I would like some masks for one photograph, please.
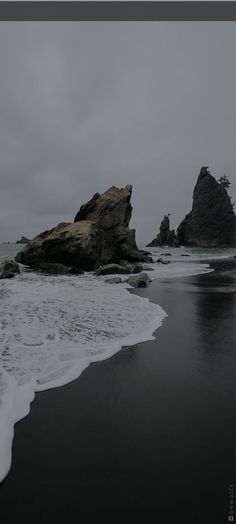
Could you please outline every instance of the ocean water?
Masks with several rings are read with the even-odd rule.
[[[105,277],[96,277],[91,273],[79,276],[49,276],[27,270],[22,265],[20,274],[13,279],[0,281],[0,320],[1,324],[0,343],[0,482],[7,475],[11,464],[11,450],[14,431],[14,424],[28,413],[36,392],[62,385],[78,377],[90,363],[108,358],[123,347],[154,338],[153,334],[161,325],[167,313],[160,307],[145,298],[129,293],[129,286],[125,283],[118,285],[111,285],[105,282]],[[149,264],[153,271],[147,271],[151,279],[171,277],[189,276],[210,271],[207,259],[234,255],[236,250],[194,250],[161,248],[152,250],[155,260],[163,253],[171,253],[164,258],[172,261],[168,265]],[[5,244],[0,246],[0,259],[13,258],[22,246]],[[182,258],[181,254],[190,255]]]

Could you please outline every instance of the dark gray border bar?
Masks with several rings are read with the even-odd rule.
[[[236,2],[221,1],[211,2],[207,1],[193,2],[174,2],[136,1],[138,2],[122,1],[107,2],[101,1],[96,2],[50,1],[31,1],[0,2],[0,20],[3,21],[236,21]]]

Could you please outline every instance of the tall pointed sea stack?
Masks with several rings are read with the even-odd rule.
[[[170,230],[170,222],[169,218],[170,214],[166,215],[164,215],[164,217],[162,221],[160,226],[160,230],[156,237],[146,246],[149,247],[154,247],[167,245],[169,246],[176,247],[178,246],[178,242],[176,237],[175,230]]]
[[[138,250],[135,239],[135,231],[128,228],[133,208],[130,202],[132,191],[132,186],[128,185],[124,188],[112,187],[102,194],[96,193],[91,200],[82,206],[76,216],[74,223],[61,223],[56,227],[40,234],[31,241],[15,258],[19,262],[35,268],[42,267],[44,263],[59,264],[85,270],[92,270],[103,264],[118,263],[123,260],[134,261],[150,261],[150,257],[146,252]]]
[[[180,244],[188,246],[211,247],[216,247],[220,246],[225,247],[236,246],[236,218],[231,200],[224,186],[218,182],[210,173],[207,167],[202,167],[193,193],[193,200],[192,211],[186,215],[177,230],[177,237]]]

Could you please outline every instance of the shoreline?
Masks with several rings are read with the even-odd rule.
[[[13,378],[9,377],[8,386],[9,391],[5,396],[6,400],[1,411],[2,419],[1,423],[3,428],[6,428],[6,432],[2,432],[0,444],[0,460],[1,464],[0,481],[2,482],[8,473],[11,462],[12,434],[14,435],[14,425],[30,413],[30,405],[34,399],[37,392],[48,390],[56,387],[60,387],[77,379],[86,368],[92,363],[105,360],[118,352],[124,347],[132,346],[138,343],[145,342],[154,339],[153,333],[161,326],[166,314],[155,300],[151,303],[148,296],[144,299],[137,293],[138,302],[143,301],[144,307],[133,304],[139,314],[143,308],[143,317],[145,308],[149,303],[148,315],[140,330],[140,326],[136,326],[135,330],[131,329],[131,334],[124,334],[105,345],[102,342],[102,351],[92,350],[79,359],[72,367],[67,365],[67,370],[62,371],[62,374],[57,372],[48,373],[43,371],[39,374],[37,380],[33,379],[24,385],[19,387]],[[184,276],[212,271],[206,268],[209,264],[197,264],[193,262],[194,269],[189,271],[189,263],[183,271],[183,263],[180,267],[175,265],[174,275],[172,272],[172,265],[166,268],[161,270],[162,278],[170,276],[175,278],[179,272],[184,272]],[[125,285],[122,290],[126,295],[123,305],[127,302],[127,295],[131,291],[130,298],[132,298],[132,287]],[[153,266],[154,271],[150,276],[155,279],[160,277],[160,268]],[[20,288],[20,294],[23,293],[22,300],[24,305],[24,290]],[[113,294],[121,288],[120,286],[114,288]],[[97,285],[99,279],[95,279],[93,285]],[[99,284],[105,285],[103,277]],[[15,280],[9,284],[15,286]],[[11,423],[5,423],[10,419]],[[97,342],[96,346],[98,349],[99,345]],[[58,361],[59,366],[63,365]],[[28,272],[23,271],[23,275]]]
[[[130,522],[129,518],[136,513],[136,518],[141,520],[155,507],[160,516],[164,514],[163,503],[156,503],[157,493],[153,491],[155,482],[149,483],[149,495],[145,490],[145,485],[134,476],[130,464],[127,471],[125,467],[131,456],[135,474],[137,468],[136,460],[140,460],[147,476],[154,472],[147,459],[149,455],[145,445],[150,441],[155,450],[152,434],[158,434],[157,414],[154,399],[154,392],[159,390],[158,381],[153,380],[153,370],[158,370],[158,350],[160,343],[166,347],[168,336],[175,345],[175,333],[176,321],[172,314],[167,312],[168,316],[158,331],[155,339],[122,349],[107,360],[91,364],[78,379],[58,388],[41,392],[32,403],[30,414],[16,425],[13,446],[13,459],[12,468],[0,487],[0,500],[4,513],[4,522],[13,522],[16,517],[23,523],[54,522],[72,521],[81,509],[81,522]],[[171,307],[169,294],[161,282],[154,280],[150,288],[142,290],[131,290],[134,294],[156,299],[163,309]],[[181,286],[188,286],[188,282],[202,280],[206,283],[215,282],[217,275],[208,278],[215,273],[207,273],[194,277],[179,277],[175,279],[167,278],[172,284],[177,295]],[[118,503],[116,493],[109,487],[109,482],[121,490],[123,497],[121,501],[122,511],[115,507]],[[177,505],[180,498],[174,495],[173,483],[171,479],[165,479],[167,489]],[[141,434],[137,432],[138,446],[135,442],[131,421],[133,417],[140,431],[140,422],[142,427]],[[150,418],[154,424],[148,440],[144,430],[145,424],[151,427]],[[18,505],[7,513],[12,497],[18,499]],[[56,496],[59,492],[64,499],[64,504],[60,501],[56,512]],[[103,489],[99,490],[99,475],[95,464],[100,467]],[[132,489],[132,483],[124,486],[131,476],[136,483],[137,491]],[[208,522],[201,513],[201,520],[190,520],[189,524]],[[76,499],[75,480],[79,485],[79,489],[83,495]],[[98,485],[89,476],[89,472],[95,474]],[[218,265],[228,267],[229,263],[221,260]],[[29,504],[29,508],[21,508],[20,497],[24,500],[23,506]],[[150,411],[148,399],[152,406],[148,420],[146,411]],[[169,522],[166,516],[164,521],[156,519],[160,524]],[[173,367],[170,372],[172,378],[176,380]],[[218,494],[218,499],[223,503],[222,494]],[[141,410],[141,420],[137,409],[138,405]],[[111,465],[114,460],[114,468],[111,476]],[[175,510],[175,522],[186,522],[177,519]],[[142,499],[140,489],[141,485],[144,490]],[[106,402],[108,402],[108,415],[106,415]],[[156,289],[163,294],[156,296]],[[43,492],[43,501],[38,495]],[[45,495],[48,488],[49,498]],[[113,514],[108,516],[107,509]],[[119,473],[117,478],[116,467]],[[138,363],[144,361],[144,365]]]

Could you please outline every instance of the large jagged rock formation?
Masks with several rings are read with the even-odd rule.
[[[74,222],[89,220],[96,220],[97,224],[102,225],[103,229],[111,229],[109,228],[120,226],[128,228],[132,212],[132,207],[130,202],[132,191],[132,185],[127,185],[124,189],[120,189],[115,186],[112,187],[101,195],[96,192],[90,201],[83,205],[81,207],[74,220]]]
[[[226,190],[209,172],[207,167],[202,167],[193,193],[193,200],[192,211],[186,215],[177,230],[177,237],[180,244],[188,246],[211,247],[223,246],[227,247],[232,246],[236,246],[236,218],[230,198]]]
[[[154,247],[168,245],[168,246],[177,247],[178,245],[177,236],[176,238],[175,230],[170,230],[170,222],[169,218],[170,214],[166,215],[164,215],[164,217],[161,223],[160,227],[160,231],[156,238],[151,241],[147,246],[148,247]]]
[[[128,185],[124,188],[119,189],[113,186],[102,194],[96,193],[92,199],[81,207],[75,218],[74,223],[61,223],[56,227],[37,236],[21,251],[16,256],[16,261],[36,268],[45,263],[58,263],[75,268],[87,270],[92,270],[102,265],[112,263],[118,263],[122,260],[135,261],[150,261],[150,257],[147,252],[138,250],[135,240],[135,231],[128,228],[132,210],[130,202],[132,191],[132,186]]]

